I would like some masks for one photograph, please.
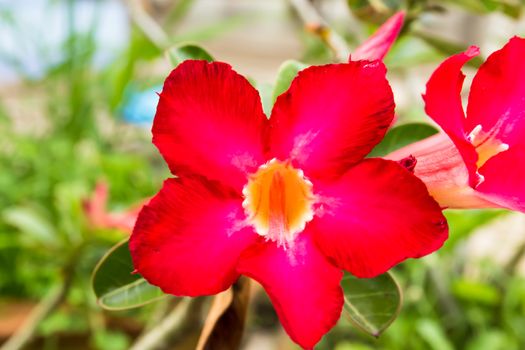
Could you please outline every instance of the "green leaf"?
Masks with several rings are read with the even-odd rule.
[[[356,342],[342,341],[344,342],[338,342],[335,348],[335,350],[373,350],[375,349],[367,345]]]
[[[515,19],[519,18],[521,14],[523,5],[520,1],[498,0],[446,0],[449,2],[457,6],[460,6],[469,11],[479,14],[484,14],[496,12],[496,11],[502,13]]]
[[[411,123],[398,126],[393,128],[389,131],[387,133],[383,139],[371,152],[367,157],[377,157],[384,156],[392,152],[410,144],[419,141],[435,134],[439,131],[429,124],[419,123]]]
[[[93,342],[96,349],[105,350],[103,349],[121,350],[130,349],[130,342],[126,334],[122,332],[117,332],[109,330],[99,330],[94,333]]]
[[[453,281],[452,288],[452,292],[456,297],[465,301],[475,302],[489,306],[496,306],[500,303],[501,299],[501,295],[496,286],[490,284],[477,281],[469,280],[463,278],[458,280]]]
[[[165,51],[165,55],[167,59],[172,65],[174,67],[178,66],[181,63],[186,60],[205,60],[209,62],[214,61],[214,58],[205,50],[199,46],[192,44],[182,44],[173,47]]]
[[[500,1],[502,7],[501,11],[508,16],[514,19],[518,19],[522,16],[523,10],[523,5],[522,5],[518,2],[512,4],[509,2]]]
[[[512,333],[506,333],[505,331],[498,329],[490,329],[478,332],[475,337],[471,337],[465,349],[468,350],[510,350],[519,349],[518,340],[513,337]]]
[[[445,59],[447,56],[422,39],[409,35],[399,38],[389,52],[384,61],[389,70],[398,69],[406,69],[417,65],[428,64],[434,64]]]
[[[258,90],[265,115],[269,118],[273,105],[274,101],[272,99],[272,85],[271,85],[267,83],[256,82],[254,87]]]
[[[402,304],[402,292],[398,284],[395,280],[391,273],[386,273],[374,278],[367,279],[357,278],[347,273],[346,272],[341,284],[343,289],[345,298],[343,312],[353,324],[365,332],[377,338],[395,319],[398,315]]]
[[[456,245],[461,242],[479,227],[489,224],[494,219],[507,215],[509,211],[503,209],[499,210],[493,209],[447,209],[444,213],[450,228],[451,228],[451,234],[446,244],[442,249],[448,251],[455,249]]]
[[[95,268],[92,278],[92,287],[97,299],[98,304],[103,308],[110,310],[121,310],[139,307],[157,300],[166,296],[158,287],[151,285],[138,274],[133,274],[133,266],[127,240],[112,247],[100,261]]]
[[[41,212],[31,207],[14,207],[3,210],[2,217],[5,222],[15,227],[30,238],[32,242],[37,242],[48,247],[56,247],[60,244],[58,235],[57,235],[53,226],[45,215]]]
[[[443,329],[439,323],[434,320],[430,319],[422,319],[417,322],[416,329],[417,333],[427,342],[429,346],[428,349],[437,350],[453,350],[454,348],[450,341],[447,337]]]
[[[443,54],[447,56],[453,55],[467,50],[469,48],[467,46],[456,43],[451,42],[447,40],[430,35],[426,33],[420,32],[414,32],[413,35],[423,40],[428,44]],[[484,61],[482,57],[476,56],[467,62],[466,64],[473,67],[479,67]]]
[[[278,96],[287,91],[291,84],[293,80],[301,70],[307,67],[307,65],[298,61],[292,60],[288,60],[283,62],[279,69],[273,91],[272,96],[272,105],[274,104]]]
[[[492,0],[446,0],[458,6],[460,6],[467,10],[475,13],[484,14],[489,13],[497,9],[497,4]]]

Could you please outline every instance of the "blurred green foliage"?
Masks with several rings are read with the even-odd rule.
[[[39,330],[49,349],[57,348],[51,337],[59,333],[86,333],[90,335],[90,347],[98,349],[127,349],[131,343],[130,331],[105,326],[108,318],[132,316],[143,326],[152,314],[152,307],[109,316],[100,310],[91,291],[89,280],[95,264],[110,247],[125,237],[127,233],[93,227],[86,216],[83,203],[90,198],[97,182],[103,180],[110,186],[109,210],[124,209],[155,193],[169,172],[152,145],[148,132],[122,123],[117,114],[129,84],[149,86],[160,83],[163,78],[147,68],[156,60],[162,59],[165,48],[158,47],[138,26],[133,24],[129,42],[112,63],[102,68],[95,68],[93,62],[96,45],[93,31],[81,34],[74,31],[73,1],[67,1],[70,11],[68,39],[64,43],[62,60],[51,67],[41,79],[23,81],[17,103],[33,106],[34,113],[25,122],[30,130],[20,130],[5,101],[0,102],[0,283],[0,300],[24,299],[38,302],[56,285],[63,283],[65,274],[73,274],[73,283],[66,299],[67,306],[54,313],[40,325]],[[474,230],[504,215],[506,211],[472,211],[446,211],[451,229],[449,240],[440,252],[427,259],[407,262],[394,269],[404,292],[404,306],[396,321],[377,339],[359,331],[344,319],[320,342],[319,349],[354,350],[381,349],[389,350],[426,349],[508,350],[525,348],[525,280],[516,273],[516,266],[480,265],[478,276],[468,275],[460,248]],[[347,0],[351,11],[360,20],[365,31],[370,32],[395,11],[402,9],[408,12],[408,22],[400,39],[387,57],[386,64],[392,70],[401,71],[417,64],[439,62],[442,58],[464,48],[441,38],[427,35],[413,27],[422,14],[446,12],[450,7],[484,14],[498,11],[513,18],[519,17],[523,8],[519,1],[487,0],[433,1],[425,0]],[[285,91],[296,73],[308,65],[297,61],[288,61],[283,64],[275,85],[253,83],[261,91],[267,115],[278,95]],[[247,18],[233,16],[224,21],[204,24],[197,31],[189,33],[169,33],[173,45],[188,40],[199,42],[247,23]],[[408,124],[397,128],[373,151],[380,155],[392,150],[393,145],[431,135],[435,130],[429,126]],[[304,49],[301,59],[309,64],[331,62],[330,52],[319,38],[301,32]],[[179,0],[163,17],[162,25],[167,28],[176,27],[192,6],[193,0]],[[172,55],[175,64],[197,53],[206,60],[212,57],[197,46],[186,46],[186,50]],[[13,70],[20,71],[20,65],[10,57],[0,57],[12,64]],[[1,18],[16,25],[8,12],[2,10]],[[343,33],[355,45],[355,40],[350,33]],[[406,120],[406,110],[399,117]]]
[[[74,280],[67,294],[67,303],[72,309],[55,313],[41,324],[40,332],[45,338],[58,332],[86,332],[93,329],[93,348],[106,349],[109,343],[112,349],[125,349],[129,343],[126,334],[107,330],[102,326],[94,326],[92,320],[102,315],[95,303],[90,290],[89,278],[94,265],[106,250],[128,233],[94,227],[87,219],[83,203],[91,197],[97,182],[105,181],[110,187],[109,210],[123,209],[155,193],[167,171],[151,144],[147,133],[132,127],[118,128],[119,121],[113,116],[118,107],[127,83],[136,78],[135,69],[138,64],[158,57],[160,52],[138,29],[134,29],[129,43],[113,65],[98,70],[93,63],[95,48],[94,33],[80,34],[74,31],[71,16],[68,36],[64,43],[62,60],[49,68],[42,80],[28,80],[22,83],[23,93],[16,97],[19,104],[35,104],[33,114],[23,124],[30,130],[16,130],[15,121],[3,105],[1,113],[0,132],[2,136],[0,151],[0,279],[0,296],[8,300],[43,300],[55,285],[63,284],[67,273]],[[73,1],[66,3],[72,16]]]

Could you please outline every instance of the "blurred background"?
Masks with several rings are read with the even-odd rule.
[[[292,3],[285,0],[0,0],[0,344],[16,332],[22,341],[5,349],[128,349],[160,320],[176,301],[169,298],[129,311],[103,311],[97,304],[90,285],[91,274],[97,262],[110,247],[128,236],[138,209],[145,199],[155,194],[170,173],[151,142],[150,127],[162,82],[173,67],[163,53],[170,46],[190,41],[206,48],[218,60],[228,62],[239,72],[253,79],[261,90],[272,85],[282,62],[291,58],[310,64],[334,62],[333,53],[313,31],[308,31]],[[317,348],[342,350],[397,349],[470,350],[525,349],[525,216],[500,210],[475,211],[447,211],[452,235],[441,251],[420,261],[407,261],[393,270],[404,292],[404,305],[397,320],[377,339],[366,335],[343,318]],[[522,1],[518,0],[478,0],[442,1],[418,0],[317,0],[310,3],[352,50],[398,9],[407,10],[407,21],[401,37],[385,59],[397,104],[398,124],[414,121],[428,122],[420,96],[431,73],[444,58],[473,44],[480,46],[483,58],[506,43],[512,35],[525,35]],[[249,314],[242,349],[297,349],[284,333],[264,293],[257,293]],[[156,348],[191,349],[181,335]],[[467,70],[467,84],[480,60],[474,60]],[[195,314],[205,313],[206,303]]]

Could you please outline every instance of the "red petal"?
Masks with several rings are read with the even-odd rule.
[[[525,86],[524,82],[525,78],[525,40],[514,36],[501,50],[494,52],[480,68],[473,81],[469,98],[467,113],[467,131],[473,130],[477,125],[481,125],[483,130],[487,132],[494,130],[497,139],[510,145],[523,141],[525,133]]]
[[[346,64],[336,64],[321,66],[314,66],[301,71],[287,92],[279,96],[275,104],[270,121],[271,128],[270,133],[272,155],[282,160],[292,158],[296,167],[301,168],[310,178],[334,178],[342,174],[351,165],[362,159],[383,137],[394,116],[394,103],[391,89],[385,77],[386,70],[382,62],[377,61],[371,62],[359,61]]]
[[[350,59],[354,61],[361,60],[382,60],[389,50],[397,38],[403,25],[405,17],[405,11],[399,11],[391,17],[370,37],[351,54]]]
[[[130,249],[135,268],[149,282],[160,287],[164,292],[177,295],[194,296],[215,294],[228,288],[238,277],[236,266],[240,253],[258,237],[250,228],[245,228],[243,224],[245,218],[240,198],[217,184],[194,178],[166,180],[162,189],[140,213],[130,241]]]
[[[324,256],[318,251],[307,232],[302,232],[296,240],[294,245],[286,250],[270,241],[264,241],[251,247],[242,254],[239,264],[239,272],[252,278],[261,283],[269,295],[283,326],[292,339],[304,348],[313,348],[323,335],[331,329],[339,319],[343,303],[343,296],[340,284],[342,272],[328,262]]]
[[[476,189],[480,193],[484,194],[487,199],[509,209],[525,212],[525,164],[522,157],[525,153],[525,145],[517,145],[512,147],[508,150],[497,155],[488,160],[480,170],[485,179]]]
[[[417,258],[431,253],[441,247],[448,236],[447,224],[438,204],[430,197],[423,182],[395,162],[381,159],[367,159],[352,168],[336,182],[328,185],[318,186],[318,195],[321,201],[317,217],[311,222],[312,228],[315,232],[315,241],[323,253],[333,259],[336,265],[359,277],[373,277],[385,272],[398,263],[408,258]]]
[[[456,145],[464,160],[469,172],[469,181],[472,186],[476,186],[480,182],[475,170],[477,170],[476,163],[478,156],[473,146],[467,138],[467,133],[465,129],[465,118],[461,98],[461,91],[465,75],[460,71],[464,64],[469,60],[479,54],[479,49],[476,47],[470,47],[467,51],[450,57],[441,64],[432,75],[427,84],[426,94],[423,96],[425,101],[425,112],[446,132]]]
[[[162,91],[153,125],[153,141],[166,160],[172,172],[177,175],[190,174],[198,174],[227,184],[240,191],[246,180],[246,174],[253,172],[264,162],[263,135],[268,121],[264,115],[258,93],[245,78],[234,72],[228,64],[216,62],[212,63],[189,60],[179,65],[166,80]]]
[[[477,208],[498,207],[493,203],[489,202],[485,199],[480,197],[479,193],[469,186],[469,175],[463,159],[456,147],[449,137],[443,132],[425,139],[414,143],[404,147],[386,156],[385,158],[399,161],[411,156],[415,157],[417,161],[414,168],[414,174],[424,182],[430,194],[439,204],[443,208]]]

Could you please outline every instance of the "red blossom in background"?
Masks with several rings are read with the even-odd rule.
[[[355,61],[360,60],[382,60],[396,40],[403,26],[405,18],[405,11],[400,11],[391,17],[370,37],[363,43],[351,54],[350,59]]]
[[[94,228],[111,229],[116,229],[121,230],[129,234],[133,230],[138,214],[142,208],[142,206],[150,200],[145,200],[122,212],[107,212],[108,188],[106,182],[98,182],[90,199],[83,201],[83,209],[89,224]]]
[[[424,256],[438,249],[448,237],[447,225],[438,204],[430,197],[423,183],[409,171],[395,162],[381,159],[363,159],[382,138],[394,116],[394,103],[391,89],[385,77],[386,70],[383,63],[362,61],[311,67],[301,71],[287,92],[278,97],[269,119],[264,115],[258,92],[226,63],[187,60],[174,69],[164,84],[153,126],[153,140],[176,177],[166,180],[162,189],[141,211],[129,243],[135,268],[142,276],[167,293],[183,296],[211,295],[226,290],[242,274],[259,281],[268,293],[285,329],[293,340],[305,348],[312,348],[339,319],[343,303],[343,295],[340,283],[344,269],[359,277],[372,277],[384,272],[405,259]]]
[[[525,212],[525,166],[522,160],[525,150],[525,54],[525,40],[514,36],[501,50],[493,53],[479,69],[471,85],[466,113],[464,112],[461,99],[461,92],[464,76],[461,70],[464,64],[480,52],[475,46],[465,52],[453,56],[442,63],[429,80],[424,98],[428,114],[445,132],[408,146],[387,156],[391,159],[400,159],[413,154],[417,159],[415,174],[425,182],[430,192],[443,207],[465,208],[501,207]]]

